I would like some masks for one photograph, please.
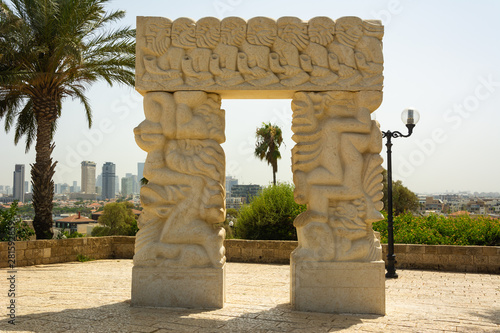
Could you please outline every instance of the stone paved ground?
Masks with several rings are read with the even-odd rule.
[[[425,271],[399,270],[399,279],[386,281],[387,316],[309,313],[292,311],[289,304],[289,266],[277,265],[227,263],[227,303],[223,309],[210,311],[178,309],[130,308],[130,293],[132,260],[100,260],[83,263],[79,262],[18,268],[16,276],[16,326],[8,324],[6,317],[8,301],[7,269],[0,270],[0,305],[1,311],[0,332],[143,332],[324,332],[347,331],[384,332],[500,332],[500,275],[448,273]]]

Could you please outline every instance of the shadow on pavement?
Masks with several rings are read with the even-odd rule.
[[[15,325],[9,324],[9,319],[0,320],[0,332],[35,332],[44,333],[67,332],[168,332],[265,332],[269,331],[296,332],[331,332],[349,328],[362,323],[362,319],[375,319],[379,317],[375,315],[360,315],[299,312],[292,311],[290,304],[281,304],[271,309],[267,307],[259,311],[258,306],[251,306],[228,304],[222,309],[211,310],[176,308],[136,308],[130,306],[130,301],[126,301],[93,308],[63,310],[59,312],[50,312],[16,316]]]

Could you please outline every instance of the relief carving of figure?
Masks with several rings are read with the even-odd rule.
[[[223,86],[237,86],[245,81],[241,74],[238,71],[237,65],[239,48],[242,44],[246,37],[246,21],[237,17],[229,17],[223,19],[221,22],[221,42],[214,48],[210,64],[210,70],[215,76],[216,83]]]
[[[364,84],[368,86],[373,85],[378,85],[382,84],[383,78],[382,74],[383,70],[383,56],[381,40],[383,36],[384,32],[383,26],[367,21],[363,21],[363,29],[364,33],[355,48],[355,54],[357,66],[362,72]]]
[[[299,204],[307,204],[308,210],[297,217],[293,224],[298,228],[299,248],[294,253],[297,258],[315,258],[319,260],[375,261],[380,252],[370,224],[381,219],[380,209],[382,160],[380,156],[382,138],[378,123],[370,119],[370,111],[375,109],[374,105],[381,102],[381,95],[376,92],[329,92],[327,93],[295,93],[292,107],[294,112],[292,127],[294,134],[293,139],[297,144],[292,151],[292,168],[294,173],[295,199]],[[346,215],[346,211],[352,212]]]
[[[224,141],[223,110],[220,110],[220,99],[218,95],[201,92],[181,92],[172,94],[164,92],[148,93],[145,97],[145,109],[146,119],[134,131],[138,145],[149,153],[143,174],[150,182],[141,188],[141,200],[144,210],[139,222],[140,229],[137,235],[134,264],[145,266],[163,265],[177,267],[221,267],[225,262],[223,242],[225,235],[224,229],[218,225],[225,219],[225,192],[223,184],[225,177],[225,155],[219,144]],[[199,132],[200,127],[204,127],[203,131]]]
[[[277,35],[277,26],[275,21],[271,19],[263,17],[256,17],[249,20],[247,24],[247,37],[241,46],[241,51],[238,55],[238,69],[248,83],[254,86],[267,86],[279,82],[279,78],[270,70],[269,60],[270,50],[273,45]]]
[[[192,19],[186,18],[179,18],[174,21],[172,27],[172,46],[183,49],[185,53],[182,59],[181,67],[185,78],[185,83],[189,85],[209,85],[214,84],[213,76],[209,71],[209,66],[211,54],[211,49],[203,47],[197,47],[197,43],[202,44],[210,42],[211,43],[219,38],[217,31],[219,31],[219,21],[214,18],[208,17],[200,20],[199,28]],[[203,31],[208,36],[203,36]]]
[[[381,88],[383,80],[383,58],[381,41],[384,31],[379,21],[371,20],[364,21],[356,17],[343,17],[335,21],[327,17],[319,16],[306,22],[294,17],[281,17],[277,21],[264,17],[255,17],[247,21],[237,17],[228,17],[221,20],[213,17],[205,17],[196,22],[188,18],[179,18],[174,21],[158,17],[140,18],[137,38],[138,46],[137,86],[140,92],[178,89],[207,91],[246,90],[260,90],[265,87],[279,90],[330,91],[355,88]]]
[[[309,80],[309,76],[302,68],[300,62],[299,51],[303,51],[307,46],[309,42],[307,32],[307,23],[295,17],[283,17],[277,20],[278,31],[278,35],[272,47],[273,52],[270,56],[270,65],[273,72],[277,73],[281,83],[285,86],[296,86],[304,83]]]
[[[306,48],[302,51],[301,60],[302,68],[308,72],[311,77],[310,82],[319,86],[325,86],[333,84],[338,80],[339,76],[333,72],[330,68],[328,60],[328,51],[326,47],[334,40],[335,24],[333,20],[327,17],[314,17],[308,23],[308,27],[309,43]]]
[[[354,48],[363,34],[362,19],[355,17],[343,17],[336,20],[336,31],[333,42],[328,45],[329,55],[329,64],[331,69],[337,72],[340,77],[339,82],[340,85],[353,85],[360,82],[363,78],[357,67]]]
[[[143,60],[145,72],[141,79],[148,81],[156,81],[161,84],[163,80],[168,80],[170,86],[175,86],[182,85],[183,81],[181,69],[181,63],[183,55],[183,49],[171,48],[171,33],[172,23],[169,19],[159,18],[154,22],[149,24],[146,28],[145,34],[146,46],[145,55],[143,55]]]

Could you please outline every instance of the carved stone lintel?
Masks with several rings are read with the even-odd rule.
[[[137,17],[137,28],[136,89],[143,94],[149,91],[170,91],[189,90],[215,92],[226,98],[236,98],[234,91],[250,91],[246,98],[269,98],[269,91],[276,91],[274,98],[291,98],[295,91],[342,91],[381,90],[383,81],[382,35],[384,31],[380,21],[364,20],[354,17],[342,17],[335,21],[325,17],[316,17],[307,22],[295,17],[283,17],[276,20],[257,16],[245,22],[242,18],[230,17],[221,20],[211,17],[203,18],[196,22],[187,18],[179,18],[173,21],[160,17]]]

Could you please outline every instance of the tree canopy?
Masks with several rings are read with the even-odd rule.
[[[393,199],[393,211],[396,216],[401,214],[407,211],[416,211],[419,207],[419,200],[417,195],[406,187],[405,187],[400,179],[396,181],[392,181]],[[387,172],[385,169],[383,172],[383,197],[384,209],[387,210],[388,204]]]
[[[14,128],[16,145],[24,136],[27,152],[35,141],[36,159],[31,169],[35,215],[33,223],[38,239],[52,238],[52,202],[54,190],[53,176],[57,162],[53,162],[51,155],[55,145],[52,141],[62,109],[62,102],[67,98],[78,99],[82,104],[90,127],[92,123],[92,111],[88,99],[85,95],[86,89],[94,82],[104,80],[110,85],[117,83],[134,86],[135,50],[135,30],[128,27],[112,29],[108,26],[126,16],[123,10],[107,11],[104,6],[110,0],[11,0],[9,6],[6,1],[0,0],[0,119],[4,119],[4,128],[7,133]]]
[[[104,206],[103,214],[99,217],[98,222],[104,226],[96,226],[92,231],[92,236],[100,236],[123,235],[134,236],[138,230],[136,217],[132,210],[133,204],[126,202],[118,202],[114,203],[111,203]]]
[[[262,127],[256,129],[256,137],[257,141],[255,147],[255,156],[262,160],[266,160],[268,164],[272,166],[273,178],[273,184],[276,185],[276,174],[278,170],[277,160],[282,158],[279,149],[283,141],[282,132],[281,128],[274,124],[268,123],[262,123]]]

